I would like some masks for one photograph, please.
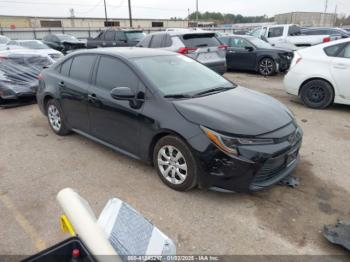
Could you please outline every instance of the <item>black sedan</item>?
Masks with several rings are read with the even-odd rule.
[[[51,128],[57,135],[66,135],[73,131],[131,157],[153,163],[162,181],[175,190],[184,191],[198,186],[222,191],[241,192],[261,190],[274,184],[292,173],[298,164],[302,133],[292,114],[283,104],[268,96],[236,85],[194,60],[183,55],[161,50],[124,47],[126,48],[109,48],[75,52],[42,72],[37,98],[40,109],[47,117]]]
[[[270,76],[275,74],[278,72],[283,72],[289,69],[290,64],[293,57],[293,51],[282,50],[275,48],[268,43],[252,36],[230,35],[232,36],[224,36],[219,38],[220,41],[228,46],[226,56],[227,64],[227,68],[231,70],[243,70],[254,71],[266,76]]]
[[[65,54],[75,50],[80,49],[86,48],[86,44],[82,41],[71,35],[63,34],[50,34],[43,37],[43,42],[51,48],[60,51]]]

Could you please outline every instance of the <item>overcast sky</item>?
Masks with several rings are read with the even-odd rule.
[[[275,14],[294,11],[324,11],[326,0],[199,0],[199,9],[201,12],[208,11],[214,11],[218,12],[240,14],[248,16],[263,15],[273,16]],[[76,16],[83,17],[103,17],[104,13],[103,0],[5,0],[0,0],[0,15],[19,15],[42,16],[69,16],[69,9],[73,8]],[[131,0],[133,8],[133,16],[136,18],[161,18],[180,17],[185,18],[188,13],[188,8],[191,12],[195,11],[195,6],[196,0]],[[128,0],[106,0],[107,6],[108,16],[116,18],[124,18],[128,17],[128,10],[127,8]],[[350,15],[350,0],[328,0],[328,12],[334,12],[337,5],[338,7],[338,13],[342,13]]]

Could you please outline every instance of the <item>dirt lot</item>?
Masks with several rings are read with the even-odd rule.
[[[179,254],[343,254],[344,251],[329,244],[322,238],[321,231],[324,224],[335,223],[337,218],[350,219],[350,106],[335,106],[323,111],[311,110],[287,96],[282,88],[282,77],[278,76],[268,79],[255,75],[240,73],[231,73],[226,75],[243,86],[269,94],[286,104],[295,114],[304,131],[304,142],[301,153],[302,161],[295,174],[301,179],[301,185],[296,189],[277,186],[265,192],[247,195],[235,194],[227,194],[197,190],[186,193],[175,192],[163,185],[152,168],[77,135],[58,137],[51,132],[46,119],[39,111],[36,105],[0,110],[0,254],[32,254],[67,237],[60,232],[58,222],[61,211],[55,199],[56,192],[67,186],[77,189],[90,203],[93,209],[98,215],[108,199],[115,196],[124,200],[136,208],[176,242]]]

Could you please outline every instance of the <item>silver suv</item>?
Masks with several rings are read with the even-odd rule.
[[[138,47],[157,48],[177,52],[192,58],[205,65],[216,72],[222,75],[226,72],[226,46],[221,44],[214,33],[202,31],[178,30],[173,31],[159,32],[148,35],[142,41],[137,44]]]

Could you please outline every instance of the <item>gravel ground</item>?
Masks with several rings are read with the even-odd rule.
[[[181,193],[171,190],[161,183],[152,167],[131,159],[78,135],[59,137],[53,134],[49,128],[46,118],[40,113],[36,105],[0,110],[0,254],[31,254],[68,237],[60,232],[58,221],[61,211],[55,199],[56,193],[64,187],[72,187],[78,190],[90,203],[97,215],[110,197],[118,197],[132,205],[176,242],[178,254],[321,254],[344,254],[342,249],[333,246],[324,240],[321,234],[324,224],[335,223],[338,218],[350,219],[350,160],[350,106],[335,106],[323,111],[307,109],[298,100],[288,97],[282,88],[282,76],[265,78],[251,74],[239,73],[227,73],[227,77],[246,87],[263,92],[276,98],[287,105],[295,114],[304,131],[304,141],[301,153],[302,161],[294,174],[302,179],[300,186],[296,189],[278,186],[264,192],[252,194],[226,194],[201,190],[196,190],[186,193]]]

